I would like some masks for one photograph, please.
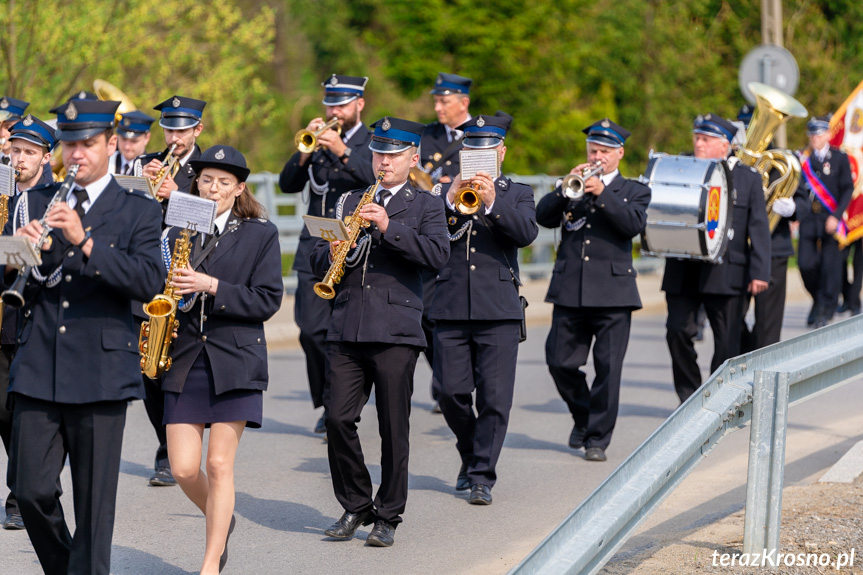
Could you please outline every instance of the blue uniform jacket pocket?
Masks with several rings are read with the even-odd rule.
[[[406,337],[412,337],[421,332],[421,321],[423,305],[421,298],[408,291],[395,289],[389,289],[388,294],[388,301],[390,305],[389,322],[389,334],[393,336]]]

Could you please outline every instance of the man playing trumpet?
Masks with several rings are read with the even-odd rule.
[[[287,162],[280,176],[279,185],[282,192],[293,194],[302,192],[308,183],[310,191],[308,215],[333,218],[337,200],[346,192],[371,184],[375,180],[372,168],[372,154],[369,148],[371,134],[360,118],[365,102],[363,95],[368,78],[334,74],[323,82],[324,92],[325,119],[319,117],[311,120],[306,129],[307,135],[314,134],[319,147],[310,152],[298,151]],[[300,330],[300,342],[305,355],[310,390],[314,408],[323,406],[326,366],[326,335],[333,302],[317,297],[312,290],[317,280],[308,261],[316,242],[304,226],[300,236],[293,267],[297,274],[297,288],[295,294],[294,318]],[[320,416],[314,431],[321,434],[326,433],[325,416]],[[327,122],[336,119],[339,130],[322,128]]]
[[[632,259],[632,237],[642,232],[646,223],[646,212],[651,196],[650,188],[640,182],[622,177],[618,169],[624,154],[624,142],[631,133],[606,118],[584,129],[587,139],[587,163],[574,167],[572,174],[582,174],[600,162],[602,166],[601,174],[583,180],[583,197],[571,200],[559,186],[540,201],[537,207],[537,222],[547,228],[561,227],[561,240],[546,301],[554,304],[552,324],[546,343],[546,362],[559,392],[569,408],[575,422],[568,443],[574,449],[585,447],[585,459],[589,461],[606,461],[605,450],[609,444],[617,417],[622,367],[630,333],[632,311],[641,308]],[[596,377],[589,388],[585,374],[581,369],[586,363],[592,344]]]

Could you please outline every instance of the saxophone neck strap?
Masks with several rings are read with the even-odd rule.
[[[191,264],[191,269],[197,269],[198,267],[214,249],[218,243],[218,239],[213,235]],[[224,231],[220,236],[225,235],[232,232],[239,227],[243,220],[239,220]]]

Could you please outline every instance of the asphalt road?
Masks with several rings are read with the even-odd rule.
[[[544,360],[545,322],[535,322],[520,349],[514,407],[490,507],[470,506],[465,495],[452,490],[460,463],[452,435],[441,416],[430,414],[429,369],[422,358],[417,371],[411,425],[410,492],[403,524],[397,529],[395,546],[388,549],[364,547],[369,528],[362,528],[351,542],[326,541],[322,533],[342,512],[332,493],[324,442],[310,431],[320,414],[311,410],[301,349],[277,349],[270,353],[271,384],[265,396],[264,428],[244,433],[236,462],[236,530],[232,536],[227,574],[318,574],[505,573],[546,535],[678,406],[670,375],[670,360],[664,339],[664,313],[651,307],[635,315],[624,374],[620,414],[606,463],[584,462],[583,452],[565,446],[572,422],[549,377]],[[140,401],[130,406],[124,439],[112,562],[112,573],[177,575],[197,572],[204,549],[204,518],[177,488],[147,487],[156,441]],[[740,508],[746,495],[740,486],[745,480],[745,459],[748,431],[741,431],[724,443],[696,472],[706,479],[686,482],[655,517],[647,523],[626,553],[673,538],[676,532]],[[841,449],[861,427],[849,415],[858,413],[863,384],[856,383],[792,410],[789,444],[789,481],[807,481],[841,457]],[[0,572],[23,575],[41,572],[25,532],[0,531]],[[372,397],[359,428],[374,481],[379,480],[379,443]],[[787,309],[784,338],[803,332],[808,305],[798,301]],[[63,503],[73,523],[69,469],[61,476],[66,492]],[[711,351],[710,334],[698,348],[705,377]],[[818,440],[798,440],[798,433],[810,433],[824,431]],[[0,454],[0,473],[6,468],[5,456]]]

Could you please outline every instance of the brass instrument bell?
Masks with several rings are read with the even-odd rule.
[[[564,196],[572,200],[580,200],[584,195],[585,182],[592,177],[602,173],[603,169],[603,165],[598,161],[594,166],[584,169],[581,174],[569,174],[562,179],[561,186]]]
[[[331,129],[335,129],[337,134],[341,135],[341,126],[338,118],[334,117],[317,130],[313,132],[307,129],[301,129],[295,134],[294,141],[296,148],[302,153],[312,153],[317,147],[318,136],[327,130]]]

